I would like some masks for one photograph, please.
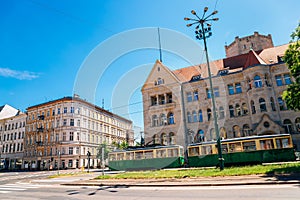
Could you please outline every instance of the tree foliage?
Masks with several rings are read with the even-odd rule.
[[[99,145],[97,149],[97,158],[101,160],[102,160],[102,148],[104,148],[104,156],[103,160],[106,160],[108,157],[108,153],[111,152],[111,151],[107,144],[105,143],[103,143]]]
[[[295,30],[291,35],[292,40],[291,41],[289,46],[285,53],[284,57],[283,58],[295,80],[295,82],[294,82],[288,86],[287,90],[283,92],[283,98],[286,102],[288,108],[296,111],[300,110],[300,22]]]

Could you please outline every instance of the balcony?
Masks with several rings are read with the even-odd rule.
[[[44,120],[45,116],[44,115],[40,115],[36,118],[38,118],[38,120]]]
[[[37,128],[37,132],[43,132],[44,130],[44,128],[42,126]]]

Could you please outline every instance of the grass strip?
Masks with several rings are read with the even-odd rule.
[[[182,178],[205,177],[228,176],[250,175],[254,175],[263,174],[267,175],[282,174],[300,173],[300,165],[299,161],[294,163],[290,163],[269,165],[241,166],[243,167],[228,167],[221,171],[216,168],[197,168],[183,169],[165,170],[143,171],[124,172],[124,173],[108,175],[100,176],[96,177],[96,179],[149,179],[172,178]]]

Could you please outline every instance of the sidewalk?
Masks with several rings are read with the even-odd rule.
[[[69,185],[80,186],[100,186],[123,187],[153,187],[157,186],[162,187],[190,186],[217,186],[240,185],[256,185],[279,184],[300,184],[300,174],[286,174],[288,175],[270,176],[259,175],[241,176],[215,177],[204,177],[194,178],[172,179],[108,179],[104,180],[94,179],[89,179],[71,182],[62,184],[62,185],[66,185],[71,186]]]

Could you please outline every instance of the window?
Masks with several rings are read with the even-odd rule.
[[[52,109],[52,116],[55,116],[55,109]]]
[[[198,91],[194,91],[193,93],[194,99],[194,101],[198,101]]]
[[[254,78],[254,84],[256,88],[261,88],[263,86],[262,83],[261,79],[259,75],[256,75]]]
[[[55,141],[58,142],[59,140],[59,134],[57,132],[55,136]]]
[[[219,88],[217,87],[212,89],[214,90],[214,96],[217,97],[221,96],[220,95],[219,92]]]
[[[292,83],[291,80],[290,75],[288,74],[284,74],[284,76],[285,84],[288,85]]]
[[[194,111],[192,112],[193,118],[193,122],[198,122],[197,115],[196,111]]]
[[[241,83],[236,83],[235,86],[236,94],[242,93],[242,90]]]
[[[167,125],[167,120],[165,114],[161,114],[160,119],[161,119],[160,124],[161,126],[166,125]]]
[[[169,113],[168,116],[168,123],[170,124],[174,124],[175,123],[174,120],[174,114],[173,113]]]
[[[230,118],[234,117],[234,107],[231,105],[229,105],[229,110]]]
[[[206,89],[207,97],[209,100],[211,97],[211,91],[208,89]]]
[[[265,100],[262,98],[260,98],[259,100],[260,108],[261,113],[262,112],[266,112],[267,111],[266,104]]]
[[[62,112],[67,113],[67,107],[64,107],[64,111]]]
[[[251,106],[252,114],[255,114],[256,112],[255,105],[253,100],[251,100],[250,104],[251,102]]]
[[[275,77],[277,86],[282,86],[283,84],[282,80],[281,75],[276,75]]]
[[[234,137],[241,137],[240,128],[240,127],[236,125],[234,126],[233,127],[233,133]]]
[[[275,105],[273,97],[270,98],[270,102],[272,110],[272,111],[276,111]]]
[[[193,93],[189,92],[187,94],[187,100],[188,102],[192,102],[192,94]]]
[[[243,127],[243,135],[246,136],[250,136],[251,132],[250,127],[248,124],[244,124]]]
[[[73,155],[73,147],[69,147],[69,155]]]
[[[210,121],[212,116],[211,109],[208,108],[207,111],[207,115],[208,121]]]
[[[63,119],[63,126],[67,126],[67,119]]]
[[[278,102],[280,110],[286,110],[284,102],[282,98],[283,97],[278,97]]]
[[[222,119],[226,116],[225,115],[224,109],[221,105],[219,108],[219,118]]]
[[[157,115],[153,115],[152,118],[152,125],[153,127],[158,126],[158,120]]]
[[[242,106],[242,115],[248,115],[248,108],[246,103],[243,103]]]
[[[63,132],[63,141],[66,141],[66,132]]]
[[[202,110],[199,110],[198,114],[199,116],[199,122],[203,122],[203,117]]]
[[[78,118],[77,122],[77,126],[80,127],[80,120]]]
[[[161,144],[163,145],[167,145],[168,141],[167,139],[167,135],[164,133],[162,133],[161,136]]]
[[[237,103],[235,107],[236,113],[237,116],[241,116],[242,115],[240,105],[238,104]]]
[[[74,126],[74,119],[70,119],[70,126]]]
[[[157,97],[156,96],[152,96],[151,99],[151,106],[157,105]]]
[[[192,123],[192,116],[190,112],[187,112],[187,117],[188,123]]]
[[[69,136],[69,140],[72,141],[74,140],[74,132],[70,132]]]
[[[165,105],[165,95],[160,95],[158,96],[159,100],[159,104],[163,105],[164,103]]]
[[[70,109],[70,113],[74,113],[74,107],[71,107]]]
[[[159,85],[164,84],[164,80],[160,78],[158,78],[157,83]]]
[[[234,93],[234,88],[232,84],[228,85],[228,91],[229,95],[233,95]]]
[[[299,133],[300,131],[300,118],[296,118],[295,123],[296,129]]]
[[[170,133],[169,134],[169,144],[172,145],[176,144],[175,138],[175,134],[172,132]]]
[[[291,134],[292,132],[292,125],[291,120],[287,119],[285,119],[283,123],[284,129],[285,129],[285,133]]]
[[[168,93],[167,96],[167,103],[172,103],[172,93]]]
[[[57,109],[57,114],[60,114],[60,108]]]

